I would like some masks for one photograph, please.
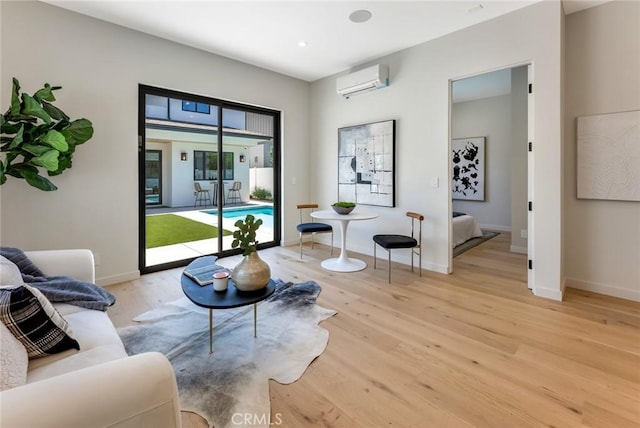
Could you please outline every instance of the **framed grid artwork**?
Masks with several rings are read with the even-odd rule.
[[[384,121],[347,127],[338,129],[338,201],[350,201],[359,204],[395,207],[395,120]]]

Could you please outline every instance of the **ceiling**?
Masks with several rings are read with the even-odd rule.
[[[357,66],[380,57],[424,42],[527,6],[541,0],[488,0],[466,1],[460,0],[438,1],[340,1],[332,0],[318,1],[296,0],[281,1],[207,0],[194,1],[182,0],[139,0],[135,1],[107,0],[96,1],[40,0],[46,3],[176,42],[247,63],[310,82]],[[572,12],[602,2],[601,0],[564,0],[565,9],[570,6]],[[373,17],[363,24],[351,22],[348,15],[361,8],[370,11]],[[307,42],[305,48],[298,45],[302,41]]]

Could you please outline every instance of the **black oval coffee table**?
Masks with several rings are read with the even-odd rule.
[[[213,353],[213,309],[227,309],[254,304],[254,337],[257,337],[257,303],[267,298],[273,294],[277,284],[271,279],[265,288],[251,292],[244,292],[237,289],[231,279],[228,280],[228,288],[224,291],[214,291],[212,284],[202,286],[184,274],[181,277],[181,284],[184,294],[196,305],[209,309],[209,327],[210,353]],[[184,269],[199,268],[214,264],[218,257],[212,256],[206,256],[195,259]]]

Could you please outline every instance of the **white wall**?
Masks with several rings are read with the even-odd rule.
[[[269,191],[274,196],[274,168],[268,167],[261,168],[255,167],[257,168],[249,168],[250,183],[250,187],[249,192],[251,194],[257,188],[263,189]]]
[[[405,211],[411,210],[425,213],[423,267],[447,273],[451,270],[450,225],[450,204],[449,95],[450,81],[506,67],[533,63],[535,88],[535,134],[539,145],[535,153],[535,191],[533,197],[537,206],[534,225],[535,273],[532,286],[538,295],[559,299],[562,293],[561,262],[561,246],[562,190],[558,185],[561,181],[562,156],[561,89],[561,30],[563,18],[560,2],[540,2],[512,13],[371,62],[388,64],[390,68],[390,87],[345,100],[335,94],[335,75],[311,84],[311,157],[317,161],[311,163],[312,197],[325,207],[337,199],[337,129],[346,126],[391,119],[397,119],[396,176],[397,208],[363,207],[358,208],[378,213],[380,217],[375,221],[357,222],[349,227],[349,246],[356,251],[372,255],[371,237],[374,233],[406,230]],[[408,264],[408,256],[396,252],[395,259]],[[434,177],[438,177],[441,184],[439,188],[429,186]]]
[[[485,137],[485,201],[475,201],[453,200],[452,204],[453,210],[467,213],[475,217],[483,229],[511,231],[511,194],[510,190],[511,174],[510,156],[511,148],[511,95],[504,95],[465,102],[453,103],[451,115],[452,139],[476,137]]]
[[[22,180],[10,179],[1,189],[1,213],[0,228],[2,245],[18,246],[26,250],[81,247],[92,249],[98,257],[97,276],[102,284],[113,283],[138,276],[138,152],[137,148],[138,106],[138,87],[140,83],[272,108],[283,112],[283,177],[297,176],[296,186],[289,180],[283,181],[284,236],[295,234],[296,214],[295,203],[308,198],[309,182],[308,175],[309,83],[190,48],[38,2],[21,2],[0,2],[1,52],[0,86],[3,94],[10,94],[11,76],[18,77],[25,91],[32,92],[46,82],[64,87],[56,95],[59,106],[73,118],[86,117],[93,121],[95,130],[93,139],[79,148],[74,157],[73,168],[53,180],[60,190],[47,193],[31,188]],[[3,96],[2,105],[7,107],[8,99]]]
[[[577,200],[576,169],[576,119],[581,116],[640,109],[640,2],[615,1],[566,16],[566,69],[565,152],[565,203],[566,217],[564,230],[565,246],[565,267],[568,285],[628,299],[640,300],[640,202]]]

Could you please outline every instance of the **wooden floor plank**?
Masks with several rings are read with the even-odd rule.
[[[275,277],[294,282],[313,280],[323,287],[317,303],[339,313],[321,324],[330,332],[327,350],[315,360],[300,379],[289,386],[270,381],[272,421],[287,427],[484,427],[508,426],[591,427],[640,426],[640,303],[567,288],[563,303],[535,297],[527,288],[526,256],[509,252],[510,234],[504,233],[454,258],[454,274],[446,275],[424,271],[421,277],[407,266],[392,263],[392,284],[387,284],[387,261],[380,259],[374,271],[372,256],[357,255],[369,264],[365,270],[348,274],[325,271],[319,263],[330,256],[328,246],[304,247],[304,258],[300,259],[297,246],[264,250],[259,255],[268,262]],[[183,269],[174,269],[109,287],[119,300],[108,312],[116,326],[129,325],[134,316],[182,296],[179,279]],[[184,414],[184,428],[203,426],[200,417]],[[240,261],[240,257],[220,259],[218,263],[231,268]]]

